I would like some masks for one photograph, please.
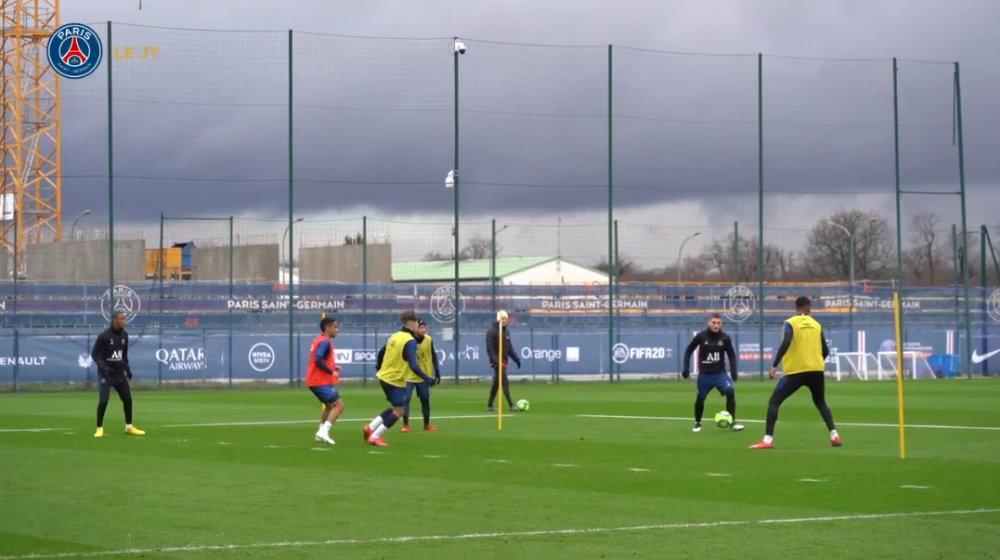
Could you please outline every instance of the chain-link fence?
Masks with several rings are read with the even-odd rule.
[[[342,322],[336,355],[347,379],[374,376],[374,354],[405,309],[416,309],[429,322],[446,374],[455,379],[488,375],[483,336],[498,308],[514,316],[513,334],[525,360],[524,374],[536,377],[608,379],[679,372],[686,342],[713,311],[722,313],[740,348],[741,371],[765,373],[780,341],[780,329],[797,295],[809,295],[837,354],[829,368],[857,376],[888,367],[894,347],[893,292],[900,290],[906,359],[927,360],[934,375],[1000,372],[1000,358],[979,359],[999,347],[1000,271],[991,237],[999,232],[967,222],[958,65],[890,60],[820,60],[783,57],[692,55],[622,48],[514,45],[457,39],[373,39],[289,32],[221,32],[95,24],[108,55],[100,69],[85,79],[61,82],[61,236],[55,240],[25,239],[29,207],[3,212],[8,277],[3,286],[0,385],[93,380],[88,348],[114,308],[127,312],[137,375],[149,383],[264,381],[298,382],[320,317],[330,313]],[[27,189],[34,165],[16,156],[16,138],[5,137],[4,194]],[[943,196],[936,212],[919,212],[907,206],[917,196]]]

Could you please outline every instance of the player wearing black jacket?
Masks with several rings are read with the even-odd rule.
[[[502,384],[503,392],[511,411],[517,411],[510,392],[507,365],[508,358],[514,361],[520,370],[521,364],[520,359],[510,339],[509,329],[507,325],[508,318],[506,312],[501,311],[499,319],[503,322],[503,357],[499,356],[500,348],[500,321],[495,321],[487,333],[485,342],[488,358],[493,371],[493,379],[488,404],[488,410],[495,411],[494,404],[500,386],[498,366],[502,362],[504,375]]]
[[[731,430],[741,431],[744,427],[735,423],[736,413],[735,391],[732,384],[738,379],[736,354],[730,337],[721,330],[722,324],[721,316],[714,312],[710,317],[708,328],[696,334],[686,349],[682,369],[682,376],[686,379],[690,376],[689,365],[694,351],[698,349],[699,367],[697,389],[697,398],[695,404],[695,432],[700,432],[706,397],[716,388],[727,399],[726,407],[732,418]],[[732,379],[726,372],[726,358],[728,358]]]
[[[123,404],[126,426],[125,433],[129,435],[142,435],[146,433],[132,426],[132,409],[133,405],[129,383],[133,376],[128,361],[128,334],[125,329],[126,320],[123,312],[115,312],[112,317],[112,325],[98,336],[92,349],[91,356],[98,368],[100,395],[97,413],[97,428],[94,437],[104,437],[103,421],[112,388],[117,392]]]

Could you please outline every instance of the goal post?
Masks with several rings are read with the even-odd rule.
[[[917,379],[936,378],[934,372],[927,359],[922,352],[914,351],[902,351],[903,378]],[[878,353],[878,379],[896,379],[898,375],[898,357],[896,351],[883,351]]]
[[[837,381],[844,379],[855,379],[868,380],[870,375],[875,374],[878,370],[878,361],[875,355],[871,353],[859,352],[837,352],[836,357],[834,374]]]

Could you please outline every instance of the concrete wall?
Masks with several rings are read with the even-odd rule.
[[[279,245],[275,244],[268,245],[254,245],[230,247],[199,247],[192,250],[192,266],[191,277],[193,281],[228,281],[230,277],[230,251],[232,251],[233,280],[239,282],[278,282],[280,269]]]
[[[363,279],[363,245],[343,245],[337,246],[301,248],[299,252],[299,277],[301,282],[330,282],[361,283]],[[392,271],[391,244],[368,244],[367,249],[367,265],[368,269],[367,280],[371,283],[392,283]]]
[[[106,283],[109,279],[109,240],[88,240],[38,244],[31,244],[26,247],[24,256],[25,268],[28,278],[35,281],[79,283]],[[115,284],[145,281],[145,252],[146,248],[144,240],[122,240],[114,243]]]

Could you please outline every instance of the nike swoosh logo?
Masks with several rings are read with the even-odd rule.
[[[987,353],[983,355],[978,355],[976,350],[974,350],[971,357],[973,363],[978,364],[982,362],[999,353],[1000,353],[1000,349],[998,349]]]

